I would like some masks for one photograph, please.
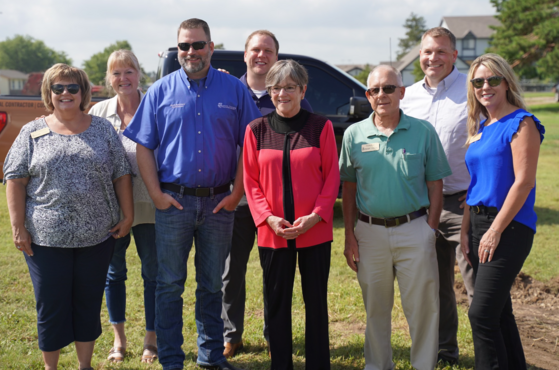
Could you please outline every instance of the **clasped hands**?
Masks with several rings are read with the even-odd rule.
[[[309,215],[301,217],[296,220],[292,224],[283,218],[271,215],[266,220],[268,224],[277,235],[287,240],[295,239],[306,232],[315,225],[319,222],[319,217],[316,213],[312,213]]]

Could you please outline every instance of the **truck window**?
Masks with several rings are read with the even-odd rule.
[[[319,68],[309,65],[305,65],[309,75],[309,82],[305,96],[310,103],[315,113],[326,115],[338,115],[347,116],[349,112],[349,97],[353,96],[353,89],[343,83],[330,74]]]

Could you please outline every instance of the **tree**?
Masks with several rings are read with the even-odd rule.
[[[427,31],[425,19],[421,16],[416,15],[412,12],[405,22],[403,26],[406,30],[407,29],[405,38],[399,39],[398,45],[400,49],[397,54],[397,60],[401,59],[405,55],[414,47],[418,44],[421,40],[422,35]]]
[[[83,63],[84,70],[88,75],[90,81],[94,84],[99,85],[103,85],[106,74],[107,66],[107,62],[109,57],[112,52],[121,49],[132,50],[132,48],[128,41],[124,40],[122,41],[117,41],[107,47],[101,52],[96,53]],[[142,74],[146,75],[145,74],[142,69]]]
[[[8,69],[17,70],[25,73],[38,72],[44,71],[57,63],[71,64],[72,61],[65,52],[58,52],[46,46],[43,41],[34,39],[30,36],[15,35],[12,39],[8,38],[4,41],[0,43],[0,69]]]
[[[497,53],[509,61],[519,76],[527,78],[546,78],[559,79],[559,47],[559,0],[490,0],[500,14],[494,16],[501,22],[500,26],[491,27],[496,31],[493,36],[488,51]]]
[[[417,82],[421,80],[425,77],[425,75],[421,67],[419,58],[417,58],[413,64],[414,68],[412,72],[412,74],[414,77],[414,82]]]
[[[355,76],[353,77],[365,85],[367,85],[367,79],[369,74],[371,70],[371,68],[369,64],[366,64],[364,70],[363,70],[358,74]]]
[[[219,50],[225,50],[224,45],[223,43],[218,43],[220,44],[214,44],[214,49]]]

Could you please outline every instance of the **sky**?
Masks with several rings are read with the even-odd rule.
[[[2,0],[0,4],[0,42],[18,35],[27,35],[45,42],[48,47],[66,52],[73,61],[74,66],[83,67],[83,61],[118,40],[128,40],[146,72],[156,71],[158,62],[158,52],[176,45],[176,30],[182,21],[191,18],[201,18],[210,25],[212,40],[217,44],[222,42],[227,50],[243,50],[246,37],[254,30],[267,29],[273,32],[279,40],[281,52],[307,55],[334,64],[377,64],[381,61],[394,60],[398,46],[398,39],[405,36],[404,22],[412,12],[425,18],[428,28],[439,26],[442,16],[491,15],[496,13],[488,0],[285,0],[281,1],[247,0],[200,0],[196,1],[162,0],[155,1],[129,0],[62,1],[58,0]]]

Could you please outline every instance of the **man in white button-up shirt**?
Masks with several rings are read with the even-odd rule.
[[[467,117],[466,75],[459,72],[454,66],[457,56],[455,36],[445,28],[437,27],[429,30],[422,37],[420,53],[420,64],[425,75],[424,79],[407,88],[401,107],[406,115],[429,121],[436,128],[453,174],[443,179],[444,208],[442,212],[439,227],[441,234],[437,240],[436,246],[439,269],[440,287],[439,360],[453,364],[457,362],[459,352],[457,342],[458,319],[454,289],[454,266],[457,258],[470,301],[473,295],[473,271],[462,254],[460,247],[460,233],[463,211],[462,206],[470,179],[465,163],[467,129],[466,125]]]

